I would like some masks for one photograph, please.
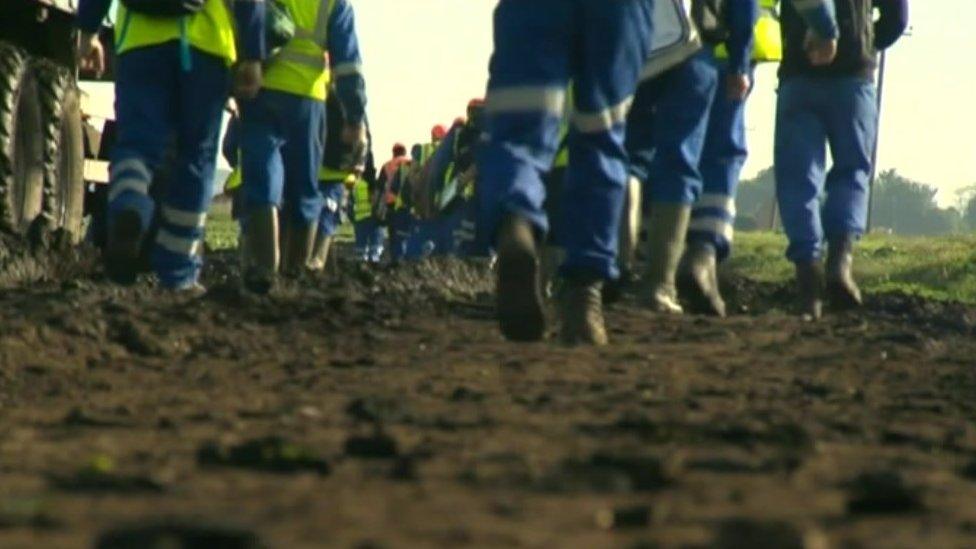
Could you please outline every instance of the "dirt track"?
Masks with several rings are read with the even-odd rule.
[[[86,255],[57,262],[56,277],[33,281],[47,264],[0,254],[0,547],[90,547],[101,532],[123,525],[168,520],[174,523],[227,525],[255,532],[269,547],[976,547],[976,310],[895,296],[873,296],[866,311],[808,325],[782,311],[790,291],[737,281],[731,291],[738,316],[725,321],[655,316],[627,300],[608,314],[614,342],[607,350],[567,350],[552,344],[517,346],[501,342],[491,321],[490,278],[484,267],[454,263],[372,272],[345,263],[343,277],[312,281],[262,301],[238,293],[231,256],[213,257],[206,276],[211,293],[200,301],[179,303],[144,286],[123,290],[106,285]]]

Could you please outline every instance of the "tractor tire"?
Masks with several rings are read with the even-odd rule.
[[[85,190],[84,173],[84,130],[80,104],[80,94],[73,75],[64,68],[46,61],[39,61],[34,65],[38,80],[39,96],[42,110],[45,148],[44,162],[45,168],[43,214],[50,228],[61,229],[73,244],[80,242],[83,232]]]
[[[0,41],[0,228],[18,234],[25,234],[42,211],[44,179],[44,148],[42,111],[39,98],[37,81],[29,63],[29,58],[22,50]]]

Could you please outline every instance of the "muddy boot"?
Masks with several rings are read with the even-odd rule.
[[[691,304],[693,313],[721,317],[726,317],[726,305],[721,295],[718,281],[716,249],[711,244],[700,242],[693,242],[688,246],[681,263],[679,270],[679,289],[682,295],[688,299]]]
[[[313,251],[312,256],[308,263],[308,270],[318,272],[324,272],[328,263],[329,255],[334,237],[318,233],[316,237],[315,245]]]
[[[801,315],[812,320],[818,320],[822,317],[825,276],[823,264],[819,259],[805,263],[796,263],[796,279],[799,296],[799,306]]]
[[[244,285],[247,290],[260,295],[265,295],[270,292],[275,282],[280,261],[278,211],[274,206],[266,206],[252,212],[248,220],[246,240],[247,250],[247,263],[244,274]]]
[[[652,207],[650,218],[646,222],[648,237],[647,251],[648,255],[647,281],[650,287],[649,305],[656,312],[675,314],[681,314],[683,311],[677,299],[676,276],[690,220],[691,210],[689,206],[679,204],[655,203]]]
[[[542,268],[538,255],[535,235],[532,225],[523,218],[512,215],[504,220],[499,232],[497,248],[498,255],[497,268],[497,311],[500,328],[506,338],[513,341],[526,342],[543,340],[545,330],[545,318],[541,284]]]
[[[561,341],[567,345],[589,345],[602,346],[609,343],[604,321],[602,298],[602,281],[597,280],[591,281],[569,278],[561,293],[562,317]]]
[[[106,273],[110,280],[118,284],[129,285],[135,283],[140,267],[140,259],[144,237],[139,214],[132,210],[123,210],[113,216],[103,258]]]
[[[848,310],[860,307],[863,303],[861,291],[855,281],[852,272],[854,239],[848,236],[830,240],[828,248],[828,255],[826,269],[826,286],[828,299],[833,307],[839,310]]]
[[[287,247],[283,248],[282,273],[289,278],[297,278],[305,271],[310,260],[314,249],[317,230],[317,224],[312,223],[304,225],[291,224],[287,241]]]
[[[562,247],[550,245],[543,246],[542,259],[542,287],[544,297],[549,298],[554,297],[556,289],[556,282],[558,275],[558,271],[565,259],[565,252]]]

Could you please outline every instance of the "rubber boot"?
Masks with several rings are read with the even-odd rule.
[[[679,268],[679,289],[682,295],[690,302],[693,313],[711,316],[726,317],[726,304],[720,293],[718,274],[717,254],[713,245],[705,242],[692,242],[687,248]]]
[[[289,278],[297,278],[305,271],[313,253],[315,244],[315,240],[318,228],[316,223],[302,224],[289,223],[288,237],[286,247],[283,248],[282,273]]]
[[[640,211],[642,193],[640,180],[632,176],[627,182],[624,209],[620,225],[618,245],[618,264],[620,276],[617,280],[605,282],[603,292],[604,302],[608,304],[617,302],[622,298],[622,294],[637,283],[635,264],[640,231]]]
[[[573,346],[578,345],[585,345],[604,346],[609,342],[605,326],[602,297],[603,293],[603,282],[599,280],[582,280],[575,278],[568,278],[562,292],[562,324],[561,339],[564,344]]]
[[[132,210],[123,210],[113,216],[103,258],[106,273],[110,280],[118,284],[129,285],[135,283],[140,267],[140,261],[144,236],[141,225],[139,214]]]
[[[853,251],[855,239],[849,236],[831,239],[828,246],[828,255],[826,269],[826,282],[827,296],[832,306],[839,310],[850,310],[860,307],[863,303],[862,294],[854,279],[852,271],[853,263]]]
[[[308,270],[316,272],[324,272],[328,263],[329,256],[333,240],[333,236],[326,235],[320,232],[317,234],[312,256],[308,264]]]
[[[825,276],[823,264],[819,259],[814,261],[795,264],[796,272],[796,279],[799,296],[799,306],[801,315],[811,320],[818,320],[822,317]]]
[[[556,282],[559,269],[565,260],[565,251],[562,247],[551,245],[547,245],[543,247],[542,258],[542,268],[543,272],[542,279],[542,286],[544,298],[552,298],[556,293]]]
[[[648,243],[648,267],[647,272],[650,289],[649,305],[654,311],[671,314],[680,314],[684,311],[677,300],[676,277],[683,250],[691,214],[691,207],[682,204],[656,203],[652,206],[650,217],[647,221]]]
[[[244,284],[246,289],[256,294],[265,295],[270,292],[275,282],[280,261],[278,211],[274,206],[267,206],[256,210],[251,213],[247,223],[247,233],[245,242],[247,246],[247,265],[245,265]]]
[[[546,326],[541,284],[542,280],[542,267],[538,253],[534,229],[528,221],[512,214],[504,220],[499,232],[497,248],[498,255],[497,268],[497,311],[500,328],[506,338],[513,341],[524,342],[538,341],[543,339]]]

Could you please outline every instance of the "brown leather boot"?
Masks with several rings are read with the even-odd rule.
[[[689,300],[693,313],[721,317],[726,317],[726,305],[721,295],[719,286],[717,268],[717,254],[713,245],[703,242],[693,242],[688,247],[683,258],[679,271],[679,289],[683,297]]]
[[[497,247],[498,254],[497,265],[497,312],[500,329],[506,338],[513,341],[524,342],[539,341],[543,339],[546,327],[542,289],[542,270],[533,226],[525,219],[515,215],[510,215],[503,222],[499,231]]]
[[[603,313],[602,292],[603,281],[589,281],[571,278],[566,281],[561,297],[562,305],[562,322],[561,341],[567,345],[587,345],[602,346],[607,345],[608,340]]]
[[[852,271],[853,259],[854,238],[846,236],[841,238],[831,239],[828,248],[828,256],[826,270],[826,281],[827,295],[831,305],[838,310],[850,310],[860,307],[863,303],[862,294],[854,279]]]
[[[819,259],[810,262],[796,263],[796,279],[799,295],[799,308],[802,315],[812,320],[818,320],[822,317],[825,276],[823,264]]]
[[[676,285],[676,276],[691,216],[691,207],[682,204],[654,203],[649,218],[645,223],[648,235],[648,268],[647,272],[650,289],[649,305],[654,310],[661,313],[680,314],[684,311],[678,301]]]

